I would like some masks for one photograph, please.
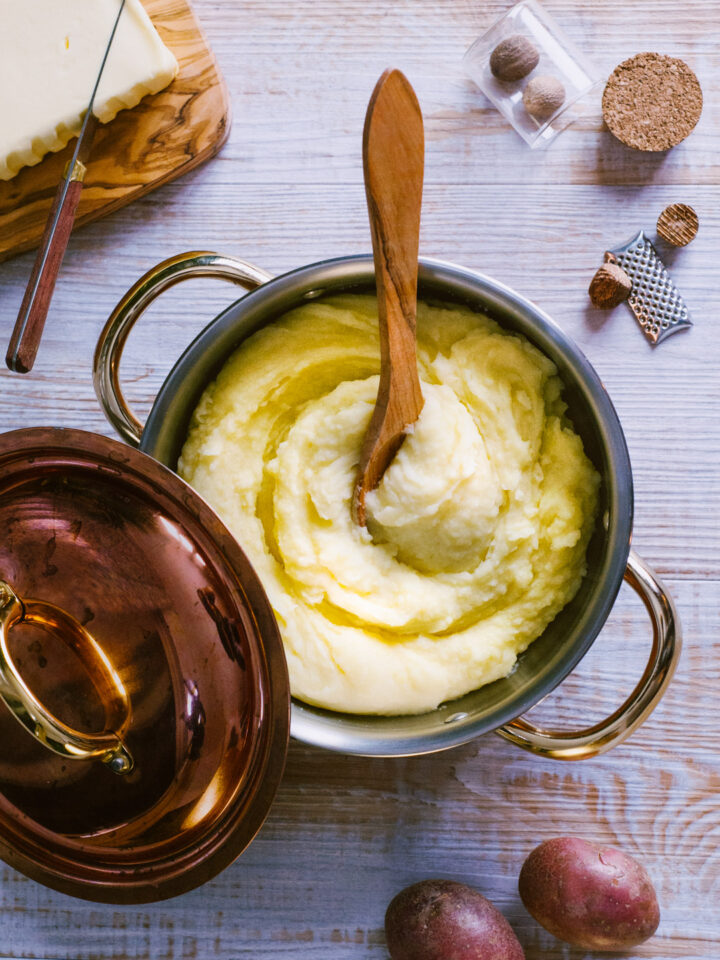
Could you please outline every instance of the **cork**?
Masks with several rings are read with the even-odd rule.
[[[677,145],[691,133],[700,118],[703,101],[700,85],[695,74],[685,62],[679,59],[655,53],[641,53],[621,63],[610,76],[602,98],[602,111],[607,126],[616,137],[628,146],[641,151],[665,151]]]
[[[676,203],[665,208],[660,215],[657,222],[657,233],[666,241],[676,246],[685,246],[695,238],[699,227],[699,220],[696,212],[691,206],[681,203]]]

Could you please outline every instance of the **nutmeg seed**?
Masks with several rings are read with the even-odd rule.
[[[626,272],[617,263],[606,262],[596,272],[590,284],[588,292],[594,306],[601,309],[612,309],[627,299],[632,289],[632,281]]]
[[[537,120],[544,121],[548,119],[561,107],[565,100],[565,89],[560,80],[553,76],[544,75],[536,77],[529,81],[523,93],[523,102],[528,113]]]
[[[524,35],[517,34],[509,37],[499,43],[492,52],[490,58],[490,70],[498,80],[509,82],[519,80],[526,76],[537,66],[540,56],[536,47]]]
[[[660,215],[657,222],[657,232],[664,240],[676,246],[684,246],[691,242],[697,234],[699,226],[699,221],[696,211],[689,205],[681,203],[675,203],[665,208]]]

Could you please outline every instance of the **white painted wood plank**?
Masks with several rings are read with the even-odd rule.
[[[570,36],[595,63],[603,80],[625,57],[652,47],[663,53],[688,57],[706,93],[704,114],[690,141],[670,153],[650,158],[627,149],[602,132],[600,116],[566,133],[546,154],[532,154],[466,76],[460,62],[466,49],[509,5],[502,1],[446,0],[373,5],[356,0],[292,3],[275,0],[266,4],[216,4],[207,18],[210,35],[223,68],[232,78],[237,120],[247,136],[233,137],[217,166],[240,164],[244,179],[260,183],[353,181],[361,165],[351,135],[361,128],[365,104],[377,76],[390,63],[404,70],[416,87],[426,118],[428,144],[427,181],[493,182],[511,185],[523,182],[637,183],[718,183],[717,130],[720,56],[713,36],[720,28],[720,9],[705,0],[660,4],[647,0],[593,4],[550,2],[545,4]]]

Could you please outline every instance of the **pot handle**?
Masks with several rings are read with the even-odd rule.
[[[75,619],[62,609],[44,601],[20,599],[8,583],[0,579],[0,698],[14,716],[42,746],[67,759],[76,760],[101,759],[114,773],[125,774],[132,771],[134,762],[122,739],[130,724],[131,710],[129,696],[119,676],[95,638]],[[105,730],[101,733],[83,733],[70,727],[57,718],[36,698],[19,673],[10,653],[8,638],[11,629],[22,623],[34,623],[60,637],[80,658],[101,698],[105,712]]]
[[[591,727],[576,732],[540,729],[521,716],[497,730],[498,734],[517,746],[545,757],[561,760],[581,760],[601,754],[623,741],[646,719],[659,702],[673,674],[681,648],[680,623],[671,597],[655,572],[631,549],[624,578],[641,597],[650,616],[653,629],[652,650],[644,674],[628,699],[610,717]]]
[[[93,377],[96,394],[108,420],[124,440],[136,447],[140,444],[143,426],[126,403],[119,382],[119,365],[127,338],[135,323],[153,301],[169,287],[192,277],[215,277],[238,284],[250,292],[273,278],[271,274],[242,260],[205,251],[193,251],[170,258],[155,266],[136,282],[115,307],[100,336],[94,356]]]

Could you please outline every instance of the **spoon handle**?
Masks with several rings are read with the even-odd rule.
[[[364,178],[371,229],[377,289],[381,355],[381,369],[378,396],[362,449],[354,500],[356,522],[365,524],[365,494],[376,487],[403,440],[407,427],[417,420],[423,405],[417,367],[416,344],[416,320],[419,235],[424,165],[424,136],[422,116],[416,95],[405,76],[399,70],[387,70],[380,78],[371,97],[366,116],[363,141]]]

